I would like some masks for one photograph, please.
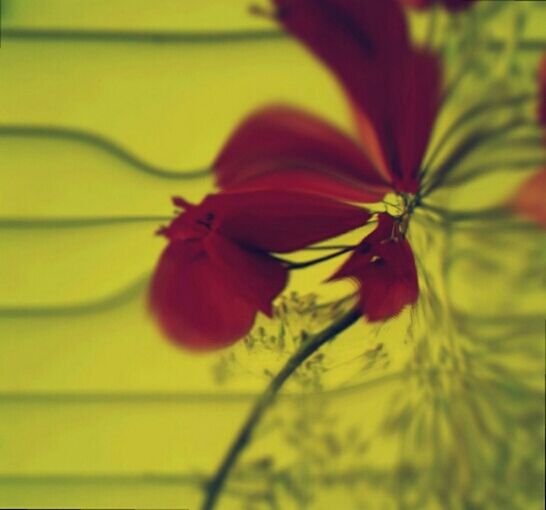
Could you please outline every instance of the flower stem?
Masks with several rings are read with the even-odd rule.
[[[536,127],[532,124],[530,124],[524,119],[516,118],[494,129],[474,132],[467,136],[453,151],[447,158],[447,159],[435,172],[428,182],[424,181],[420,196],[425,197],[441,185],[450,172],[460,164],[464,159],[487,143],[492,141],[501,139],[513,130],[531,127]]]
[[[254,404],[247,418],[233,442],[229,448],[214,475],[207,485],[207,493],[201,510],[213,510],[230,473],[244,449],[249,442],[256,427],[260,422],[265,412],[270,406],[287,379],[314,353],[323,345],[354,324],[361,315],[358,310],[352,309],[338,320],[319,333],[309,338],[296,353],[294,353],[271,381],[265,390]]]
[[[282,259],[278,259],[286,264],[287,269],[291,270],[302,269],[315,265],[328,260],[335,258],[353,250],[357,247],[355,246],[348,246],[333,253],[314,259],[302,262],[294,262]]]
[[[536,95],[532,93],[526,93],[514,96],[508,96],[501,98],[478,103],[466,111],[452,123],[444,133],[431,152],[427,157],[423,167],[422,174],[427,173],[432,167],[441,151],[459,130],[479,116],[519,106],[523,103],[531,101],[535,99]]]

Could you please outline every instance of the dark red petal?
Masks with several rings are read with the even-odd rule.
[[[357,92],[366,86],[366,69],[361,69],[372,59],[391,57],[401,61],[400,52],[404,53],[409,47],[409,39],[404,15],[396,0],[367,1],[359,0],[273,0],[278,10],[278,18],[285,28],[303,43],[333,71],[349,90]]]
[[[407,305],[415,303],[419,293],[417,272],[414,257],[410,246],[406,239],[400,236],[397,231],[397,226],[392,218],[386,214],[380,214],[378,227],[364,239],[359,247],[330,279],[330,281],[345,278],[351,278],[356,280],[360,286],[360,303],[363,315],[370,321],[382,321],[395,316]]]
[[[198,241],[175,241],[170,243],[161,256],[152,279],[149,297],[150,307],[168,337],[184,347],[196,350],[209,350],[228,346],[249,332],[254,322],[257,307],[233,292],[230,282],[226,281],[222,272],[218,270],[204,250],[202,242]]]
[[[415,303],[418,296],[418,288],[416,280],[406,276],[399,276],[394,273],[389,265],[385,265],[374,267],[376,264],[371,264],[366,273],[361,274],[360,302],[363,314],[369,322],[384,321],[397,315],[403,310],[405,306]]]
[[[413,8],[418,9],[424,9],[432,7],[435,3],[440,4],[447,8],[448,10],[453,12],[463,10],[470,7],[476,0],[400,0],[403,5]]]
[[[332,70],[347,91],[356,110],[363,142],[370,157],[383,174],[387,173],[400,191],[414,193],[418,190],[417,174],[428,140],[438,106],[441,78],[437,60],[411,48],[403,12],[397,0],[366,1],[358,0],[273,0],[279,9],[279,19],[285,28],[302,42]]]
[[[271,317],[273,312],[272,302],[282,291],[286,285],[288,277],[288,272],[279,261],[265,253],[247,250],[226,238],[211,232],[204,241],[204,245],[212,263],[223,276],[224,280],[232,289],[234,293],[242,297],[252,304],[265,314]]]
[[[511,205],[512,209],[517,213],[526,218],[537,223],[546,229],[546,167],[525,181],[520,187]]]
[[[448,10],[454,12],[463,10],[468,8],[472,6],[472,4],[477,0],[440,0]]]
[[[215,213],[217,218],[215,227],[220,234],[250,248],[279,253],[294,251],[347,232],[365,224],[370,215],[367,210],[317,195],[290,191],[268,190],[258,190],[246,192],[225,192],[207,197],[202,206]]]
[[[368,201],[379,201],[388,189],[386,182],[375,170],[359,146],[341,131],[310,114],[288,106],[271,106],[253,114],[242,123],[229,138],[213,166],[215,170],[218,185],[223,188],[251,189],[264,188],[287,189],[321,193],[349,200]]]
[[[419,187],[418,174],[424,154],[427,148],[439,107],[441,90],[441,67],[437,57],[424,51],[416,50],[408,53],[405,60],[401,62],[398,70],[393,70],[392,75],[398,75],[397,81],[388,84],[394,86],[390,93],[391,99],[386,117],[389,126],[392,146],[389,166],[394,174],[395,185],[398,190],[410,193],[416,193]]]
[[[539,110],[538,114],[540,123],[546,128],[546,51],[542,57],[540,62],[539,69]]]
[[[435,2],[435,0],[400,0],[401,3],[405,6],[421,10],[424,9],[430,8]]]

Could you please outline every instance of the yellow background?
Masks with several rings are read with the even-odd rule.
[[[248,0],[92,0],[2,0],[2,33],[0,67],[0,507],[45,506],[196,508],[201,495],[197,482],[203,474],[211,473],[242,421],[253,398],[266,384],[265,377],[245,374],[228,386],[215,385],[211,368],[222,354],[194,356],[165,342],[146,311],[146,281],[165,242],[152,232],[173,211],[168,198],[176,193],[195,201],[213,188],[211,178],[184,179],[184,172],[207,168],[230,131],[243,115],[268,102],[284,101],[307,108],[350,130],[346,104],[331,76],[294,41],[280,35],[269,21],[248,15]],[[431,467],[421,447],[404,454],[404,446],[412,441],[402,434],[384,441],[375,431],[391,397],[412,391],[418,401],[421,387],[414,379],[395,375],[415,350],[403,340],[410,314],[379,329],[360,325],[337,348],[331,386],[346,388],[322,396],[340,420],[358,424],[363,434],[378,438],[367,451],[367,465],[395,473],[401,455],[413,456],[417,466]],[[532,388],[527,407],[513,419],[515,429],[500,428],[499,436],[509,442],[512,430],[529,427],[522,416],[538,412],[543,388],[542,334],[543,290],[535,285],[515,308],[531,321],[518,363],[512,350],[500,352],[501,365],[512,372],[514,387]],[[515,283],[504,267],[491,278],[475,275],[480,291],[455,281],[456,296],[462,304],[494,302],[489,313],[501,314],[496,293],[509,293]],[[365,349],[371,348],[386,341],[392,361],[388,377],[358,376],[352,390],[350,363]],[[514,182],[506,178],[451,197],[454,204],[495,203]],[[294,277],[293,287],[301,292],[318,291],[323,300],[347,289],[316,285],[336,264]],[[397,508],[396,487],[370,483],[364,508]],[[537,235],[522,232],[507,237],[530,252],[510,254],[505,267],[521,269],[536,250]],[[351,508],[350,487],[324,490],[309,508]],[[472,465],[473,460],[461,459],[450,435],[443,436],[441,423],[415,424],[415,430],[436,430],[447,460]],[[527,39],[546,39],[543,9],[538,8],[525,27]],[[514,15],[508,11],[487,29],[501,42],[509,39]],[[258,449],[274,453],[285,460],[292,455],[282,438],[274,436]],[[520,54],[529,88],[539,52],[531,47]],[[85,219],[139,216],[148,220],[101,225],[86,224]],[[294,396],[279,400],[278,414],[293,413]],[[460,417],[459,401],[449,391],[442,402]],[[540,508],[535,483],[529,504],[512,508]],[[261,369],[235,347],[252,374]],[[463,495],[472,482],[470,474],[454,490]],[[417,33],[424,32],[427,16],[414,19]],[[462,497],[446,508],[466,508]],[[420,416],[408,396],[409,415]],[[476,449],[483,444],[476,432]],[[433,338],[433,351],[442,342]],[[430,447],[431,437],[421,439]]]

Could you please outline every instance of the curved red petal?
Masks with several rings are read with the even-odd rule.
[[[383,175],[388,175],[398,191],[414,193],[418,190],[417,174],[428,141],[439,103],[441,79],[438,61],[430,55],[411,49],[404,14],[397,0],[366,1],[358,0],[274,0],[279,10],[279,19],[283,26],[303,43],[332,70],[348,93],[356,110],[363,143],[371,159]]]
[[[435,3],[435,0],[400,0],[401,3],[405,6],[421,10],[429,8]]]
[[[397,234],[395,221],[388,214],[380,214],[378,227],[362,241],[359,247],[329,280],[331,281],[346,278],[351,278],[356,280],[360,286],[360,303],[363,315],[371,322],[385,320],[395,316],[402,311],[405,306],[416,302],[419,294],[418,279],[413,253],[407,240]]]
[[[279,105],[268,107],[253,114],[238,127],[226,143],[213,165],[218,185],[225,189],[239,189],[274,188],[316,192],[351,200],[369,201],[380,200],[388,189],[386,182],[381,178],[358,145],[345,134],[317,117],[292,107]]]
[[[217,269],[203,248],[202,241],[174,241],[169,244],[161,256],[152,279],[149,296],[150,307],[166,335],[176,343],[187,348],[197,350],[209,350],[228,346],[246,334],[252,327],[258,307],[233,292],[232,286],[226,280],[222,272]]]
[[[525,181],[520,187],[512,202],[511,206],[514,211],[524,217],[539,224],[546,229],[546,167]]]
[[[361,276],[360,302],[363,314],[369,322],[385,321],[396,316],[408,305],[415,303],[418,296],[418,289],[416,281],[408,277],[402,277],[395,275],[388,265],[376,267],[372,265]]]
[[[464,10],[472,6],[472,4],[477,0],[440,0],[448,10],[454,12]]]
[[[247,250],[226,238],[211,232],[203,242],[212,263],[223,276],[224,280],[232,289],[234,293],[242,297],[254,305],[265,314],[271,317],[273,312],[272,302],[282,291],[286,285],[288,277],[288,272],[279,261],[265,253]]]
[[[418,174],[431,134],[439,110],[442,82],[442,76],[440,62],[436,56],[421,50],[415,50],[408,53],[405,59],[400,65],[397,70],[393,70],[392,75],[396,81],[388,85],[394,87],[391,91],[386,118],[392,144],[389,165],[394,177],[395,187],[400,191],[411,193],[416,193],[419,188]],[[390,136],[386,131],[385,136]]]
[[[386,187],[380,190],[373,191],[365,188],[361,182],[341,179],[339,174],[334,175],[307,169],[288,168],[269,170],[262,175],[254,177],[232,186],[224,187],[225,191],[284,190],[288,189],[316,195],[354,202],[372,203],[381,201],[390,188]]]
[[[404,14],[396,0],[367,1],[359,0],[272,0],[277,7],[279,20],[285,28],[303,43],[334,72],[340,81],[351,91],[357,93],[366,87],[366,64],[371,60],[386,58],[401,60],[400,52],[404,53],[409,47],[409,38]]]
[[[317,195],[292,191],[268,190],[256,190],[245,192],[225,192],[207,197],[203,205],[216,214],[218,219],[215,227],[220,234],[242,244],[247,247],[264,251],[281,253],[294,251],[342,234],[364,225],[371,216],[367,210]]]

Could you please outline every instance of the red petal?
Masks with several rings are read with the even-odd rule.
[[[282,291],[286,285],[289,272],[276,260],[267,254],[259,252],[252,252],[221,236],[211,232],[203,242],[211,261],[235,294],[239,295],[254,305],[266,315],[272,317],[272,302]]]
[[[285,28],[299,39],[332,70],[347,91],[358,113],[363,142],[374,164],[391,177],[399,191],[415,193],[418,188],[416,177],[438,106],[440,77],[437,61],[419,52],[413,52],[410,45],[404,15],[397,0],[366,1],[358,0],[273,0],[279,8],[279,19]]]
[[[406,6],[418,9],[425,9],[431,7],[435,3],[441,4],[450,11],[458,11],[463,10],[470,7],[476,0],[435,0],[414,0],[399,0]]]
[[[378,227],[362,241],[361,245],[329,280],[336,280],[347,277],[356,279],[360,286],[360,303],[363,314],[370,322],[377,321],[382,321],[395,316],[407,305],[416,302],[419,293],[417,272],[413,255],[411,248],[407,240],[399,235],[394,221],[388,214],[380,214]],[[397,239],[390,239],[394,234]]]
[[[418,297],[418,291],[417,280],[407,276],[397,275],[392,269],[391,265],[387,265],[370,264],[367,270],[360,275],[361,288],[360,293],[361,298],[360,302],[363,314],[369,322],[384,321],[397,315],[403,310],[405,306],[415,303]]]
[[[241,124],[227,142],[214,164],[218,185],[223,188],[252,189],[289,189],[320,193],[356,201],[378,201],[388,190],[386,183],[375,170],[359,146],[343,133],[315,116],[287,106],[271,106],[253,114]]]
[[[151,308],[166,334],[177,343],[190,349],[205,350],[220,348],[231,344],[246,334],[252,328],[258,307],[234,293],[230,284],[212,262],[204,250],[201,241],[175,241],[170,243],[161,256],[151,283],[149,299]]]
[[[403,5],[420,10],[429,8],[434,4],[434,0],[400,0]]]
[[[535,174],[530,178],[525,181],[519,189],[512,203],[512,208],[518,213],[529,220],[533,221],[546,228],[546,168]]]
[[[477,0],[442,0],[442,2],[447,9],[453,12],[463,10],[468,8],[472,6],[472,4]]]
[[[436,118],[440,103],[441,83],[441,69],[439,61],[434,55],[418,50],[408,53],[405,59],[397,70],[393,70],[392,75],[397,82],[390,82],[392,86],[388,113],[386,117],[390,131],[391,143],[395,144],[390,159],[390,167],[394,175],[396,188],[401,191],[415,194],[419,188],[418,174]],[[386,131],[385,136],[390,135]]]
[[[301,249],[311,244],[317,243],[347,232],[365,224],[370,215],[367,210],[317,195],[291,191],[258,190],[249,192],[225,192],[207,197],[202,206],[215,213],[218,219],[215,227],[220,234],[248,247],[265,251],[282,253]]]
[[[402,59],[400,52],[404,53],[409,47],[409,40],[404,15],[396,0],[367,1],[359,0],[273,0],[278,9],[278,18],[285,28],[303,43],[334,72],[347,89],[358,96],[366,87],[366,80],[367,63],[373,60],[389,57],[398,61]]]

